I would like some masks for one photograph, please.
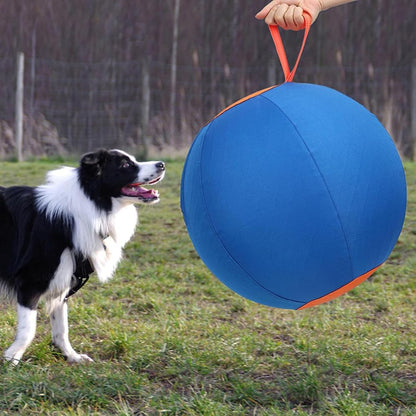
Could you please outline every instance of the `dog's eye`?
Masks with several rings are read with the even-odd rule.
[[[127,160],[123,160],[121,163],[121,168],[129,168],[131,166],[131,162]]]

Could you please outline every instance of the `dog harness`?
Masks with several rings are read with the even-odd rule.
[[[86,284],[89,279],[90,275],[94,270],[89,260],[84,258],[81,254],[75,254],[75,260],[76,266],[75,271],[72,276],[72,286],[65,298],[65,301],[67,301],[69,297],[73,295],[77,292]]]

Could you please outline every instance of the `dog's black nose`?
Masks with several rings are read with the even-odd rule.
[[[157,162],[155,166],[157,166],[155,167],[162,171],[165,170],[165,166],[164,162]]]

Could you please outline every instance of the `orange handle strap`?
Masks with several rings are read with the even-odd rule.
[[[285,78],[285,82],[292,82],[297,69],[310,29],[312,21],[312,18],[310,14],[304,11],[303,15],[305,23],[304,30],[304,36],[302,44],[295,64],[292,70],[290,70],[284,46],[281,37],[278,26],[274,25],[269,25],[269,29],[275,45],[276,49],[283,71]]]

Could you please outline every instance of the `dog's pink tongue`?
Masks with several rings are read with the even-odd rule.
[[[159,196],[158,191],[153,189],[148,190],[142,187],[138,193],[139,196],[141,196],[146,199],[152,199]]]
[[[148,189],[142,187],[135,185],[137,186],[131,186],[123,187],[122,190],[123,194],[127,196],[136,197],[141,197],[145,199],[149,199],[153,198],[158,197],[158,191],[153,189],[148,190]]]

